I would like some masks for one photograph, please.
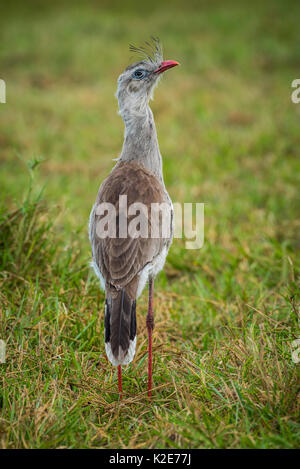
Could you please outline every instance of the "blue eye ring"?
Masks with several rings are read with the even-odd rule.
[[[140,80],[145,78],[147,74],[147,71],[143,69],[138,69],[133,72],[132,77],[135,79]]]

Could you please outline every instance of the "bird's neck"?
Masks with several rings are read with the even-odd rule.
[[[125,126],[125,131],[123,147],[119,160],[119,162],[126,162],[133,161],[139,164],[155,174],[163,182],[162,165],[162,159],[159,148],[153,114],[147,103],[146,105],[141,108],[125,112],[121,109],[120,113],[123,119]]]

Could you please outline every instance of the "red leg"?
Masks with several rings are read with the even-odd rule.
[[[122,374],[121,365],[118,365],[118,383],[120,399],[122,399]]]
[[[153,303],[153,287],[154,283],[153,279],[150,279],[149,284],[149,292],[148,309],[148,313],[146,319],[146,323],[148,331],[148,396],[151,397],[152,392],[152,333],[154,326]]]

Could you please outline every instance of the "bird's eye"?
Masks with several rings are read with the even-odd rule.
[[[138,69],[133,72],[133,78],[137,79],[141,79],[145,78],[146,74],[146,70],[140,69]]]

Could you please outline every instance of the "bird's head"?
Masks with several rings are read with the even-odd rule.
[[[139,113],[144,111],[149,101],[152,97],[153,91],[160,78],[162,73],[180,63],[170,60],[163,61],[162,49],[158,39],[153,38],[151,43],[146,43],[146,46],[138,48],[134,46],[130,45],[130,50],[144,56],[144,59],[129,66],[125,70],[119,77],[118,82],[118,87],[116,95],[119,102],[120,111],[122,115],[127,111]]]

